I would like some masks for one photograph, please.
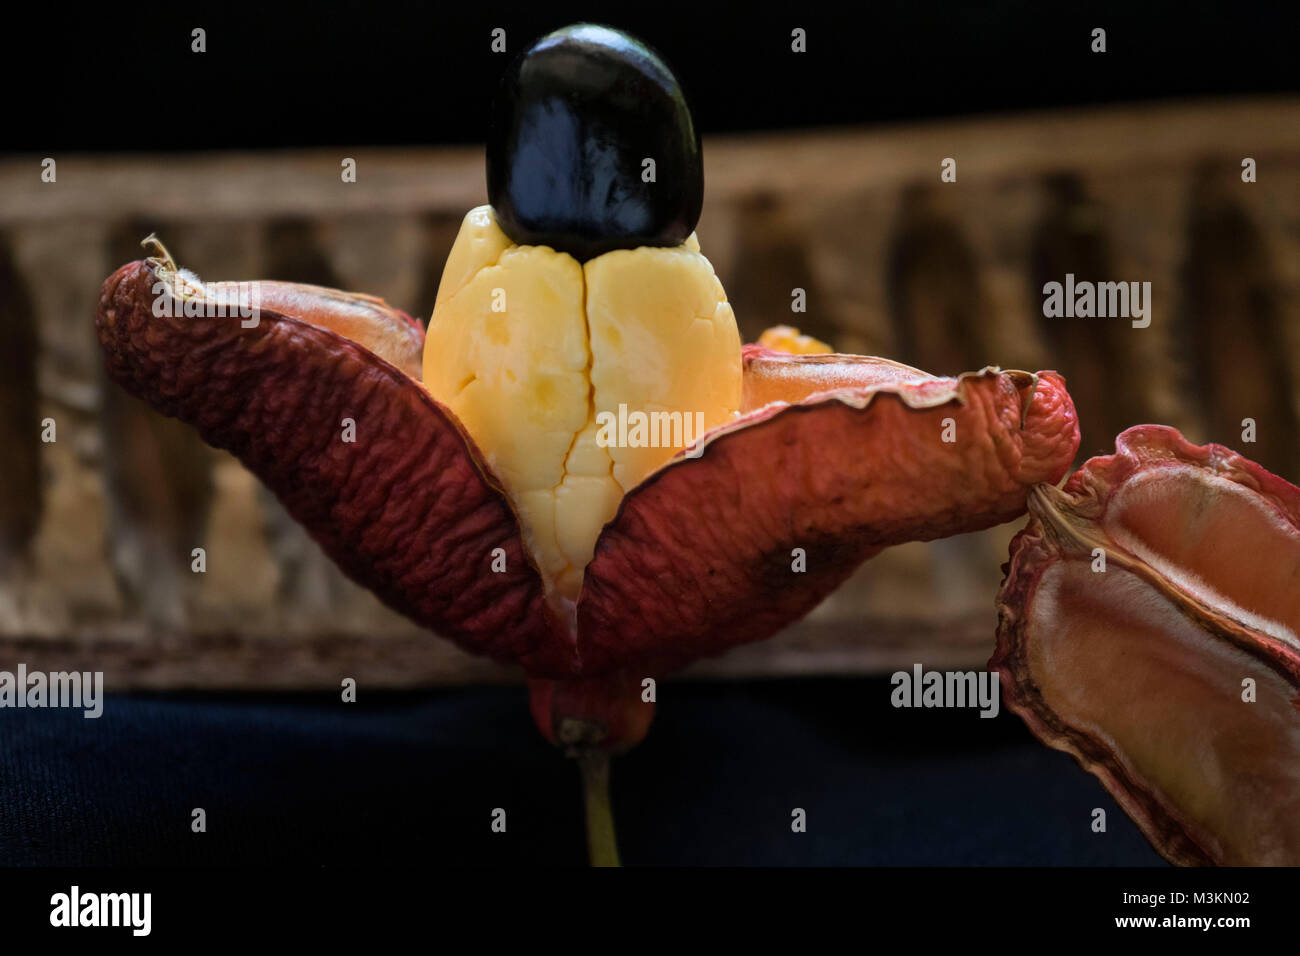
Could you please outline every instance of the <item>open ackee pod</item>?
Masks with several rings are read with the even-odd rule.
[[[161,411],[194,425],[209,443],[232,452],[267,484],[346,572],[398,610],[474,652],[521,664],[531,677],[554,680],[642,678],[771,634],[806,613],[868,557],[887,545],[981,529],[1023,514],[1029,487],[1062,476],[1079,442],[1074,410],[1059,375],[987,370],[944,379],[881,359],[837,355],[795,356],[750,346],[744,351],[747,407],[632,489],[600,537],[572,614],[548,599],[508,496],[457,418],[421,385],[410,352],[418,346],[418,327],[377,300],[324,290],[276,285],[264,296],[255,325],[215,307],[227,284],[204,285],[167,262],[150,259],[120,268],[104,285],[96,324],[110,376]],[[350,316],[376,309],[368,325],[332,321],[339,308]],[[173,308],[156,309],[160,295],[178,299]],[[382,344],[403,367],[380,358]],[[491,567],[500,548],[505,569]],[[351,421],[353,441],[341,438]]]
[[[1001,672],[1006,702],[1046,744],[1069,753],[1096,775],[1164,857],[1177,864],[1300,864],[1300,496],[1300,490],[1222,445],[1193,446],[1172,428],[1144,424],[1120,434],[1115,455],[1090,460],[1060,489],[1042,485],[1030,495],[1030,523],[1014,540],[1001,594],[998,644],[989,666]]]
[[[123,266],[105,281],[95,324],[110,377],[160,411],[193,425],[210,445],[231,451],[270,488],[344,571],[392,607],[468,650],[521,666],[529,678],[532,714],[541,733],[579,758],[586,783],[592,861],[616,860],[607,799],[607,756],[636,744],[648,730],[655,704],[642,694],[645,679],[738,644],[763,639],[801,617],[883,546],[986,528],[1024,513],[1028,488],[1064,475],[1080,441],[1074,408],[1058,374],[986,370],[940,378],[879,358],[838,355],[793,355],[752,346],[743,348],[743,403],[733,416],[632,487],[598,537],[576,601],[556,600],[526,544],[515,504],[462,422],[421,383],[418,357],[425,338],[418,324],[376,299],[310,287],[265,283],[255,318],[232,312],[244,286],[202,283],[177,267],[164,255]]]

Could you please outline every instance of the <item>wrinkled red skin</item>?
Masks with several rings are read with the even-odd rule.
[[[273,491],[343,570],[398,611],[471,650],[499,660],[564,672],[566,661],[556,661],[550,611],[542,597],[540,579],[524,549],[512,507],[496,480],[486,472],[455,417],[408,377],[362,347],[326,329],[263,308],[256,328],[241,328],[239,318],[156,317],[152,313],[154,275],[147,263],[135,262],[116,271],[103,286],[96,324],[109,376],[161,412],[192,424],[209,444],[232,452]],[[488,571],[493,548],[505,549],[507,572]],[[343,418],[353,418],[359,438],[354,444],[341,441]]]
[[[983,529],[1024,514],[1028,486],[1040,481],[1056,482],[1068,466],[1079,441],[1073,410],[1059,375],[1042,372],[1022,430],[1018,421],[1032,385],[1016,386],[1009,375],[974,375],[962,380],[930,378],[906,387],[913,398],[962,390],[965,399],[926,409],[908,407],[895,385],[881,390],[864,409],[814,397],[798,405],[768,407],[752,413],[714,439],[702,458],[710,467],[698,468],[680,458],[630,492],[598,541],[578,606],[579,649],[586,666],[601,670],[616,661],[658,674],[737,644],[763,639],[811,610],[867,559],[888,545]],[[806,572],[792,572],[792,548],[806,551]],[[956,443],[941,442],[945,418],[955,422]],[[869,388],[835,393],[866,396]]]
[[[258,327],[242,329],[238,318],[153,317],[153,266],[137,261],[118,270],[104,284],[96,324],[109,376],[160,411],[194,425],[209,444],[231,451],[276,494],[343,570],[398,611],[476,653],[519,663],[532,678],[582,681],[571,690],[535,693],[539,727],[549,738],[565,706],[605,722],[616,745],[632,743],[648,724],[639,681],[741,643],[765,638],[808,612],[865,560],[887,545],[986,528],[1024,513],[1028,486],[1062,476],[1080,441],[1074,411],[1059,375],[986,372],[950,379],[911,376],[904,366],[876,362],[887,379],[876,387],[845,388],[755,410],[706,436],[701,458],[678,457],[630,492],[598,540],[573,619],[565,621],[548,600],[509,499],[456,418],[415,380],[356,343],[317,324],[263,307]],[[341,442],[342,419],[356,420],[357,442]],[[807,571],[793,573],[791,549],[806,551]],[[956,442],[940,441],[946,417],[956,424]],[[507,556],[505,573],[490,570],[497,547]],[[745,361],[777,354],[750,348]],[[309,316],[329,309],[320,301]]]

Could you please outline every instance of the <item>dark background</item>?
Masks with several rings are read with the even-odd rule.
[[[4,143],[8,151],[198,150],[380,144],[479,143],[485,136],[489,95],[507,59],[544,33],[573,21],[594,20],[629,30],[660,50],[681,75],[703,133],[888,122],[957,115],[1191,96],[1279,92],[1297,89],[1297,3],[1046,3],[1029,0],[944,5],[904,0],[866,4],[720,4],[657,2],[644,4],[568,3],[406,5],[371,2],[274,7],[269,5],[130,5],[58,15],[44,4],[11,6],[0,48],[8,75]],[[798,25],[808,31],[808,53],[790,52],[790,30]],[[507,30],[508,55],[490,52],[490,31],[498,26]],[[190,53],[190,30],[205,27],[208,53]],[[1091,29],[1106,28],[1108,53],[1091,54]]]
[[[9,865],[391,865],[425,867],[492,865],[585,865],[586,848],[578,770],[535,732],[521,687],[377,694],[361,687],[356,704],[343,704],[337,694],[110,695],[101,718],[87,721],[77,710],[9,710],[0,724],[0,860]],[[889,678],[729,682],[662,681],[655,723],[644,743],[612,763],[611,796],[623,862],[630,865],[977,865],[1159,866],[1162,861],[1096,780],[1033,739],[1020,718],[1004,709],[991,720],[974,711],[893,709]],[[207,811],[207,833],[190,832],[191,811]],[[791,810],[807,811],[807,833],[791,832]],[[506,809],[507,833],[491,832],[491,812]],[[1092,832],[1093,808],[1106,810],[1107,832]]]

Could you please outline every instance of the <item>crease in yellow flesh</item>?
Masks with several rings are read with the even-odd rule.
[[[601,529],[614,515],[624,494],[702,433],[735,417],[741,400],[740,336],[729,303],[694,234],[681,247],[616,250],[583,264],[548,247],[516,246],[500,229],[489,205],[468,212],[446,264],[425,343],[423,381],[430,393],[458,415],[517,506],[525,539],[553,597],[574,601]],[[659,440],[656,446],[628,447],[612,423],[659,414],[646,438]]]

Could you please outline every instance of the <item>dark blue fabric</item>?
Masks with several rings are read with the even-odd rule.
[[[585,840],[577,771],[532,729],[523,688],[481,688],[415,693],[369,692],[363,684],[356,704],[343,704],[336,695],[109,695],[100,720],[85,720],[77,710],[0,710],[0,860],[9,865],[317,863],[472,864],[583,864]],[[661,681],[657,721],[644,745],[613,763],[613,802],[625,864],[1159,864],[1159,858],[1096,781],[1066,756],[1040,746],[1012,714],[981,720],[974,712],[894,710],[886,680],[818,680],[736,684]],[[808,833],[790,832],[793,807],[807,810]],[[191,809],[206,809],[207,833],[191,833]],[[492,809],[507,809],[507,833],[491,833]],[[1107,810],[1108,832],[1091,832],[1092,808]]]

